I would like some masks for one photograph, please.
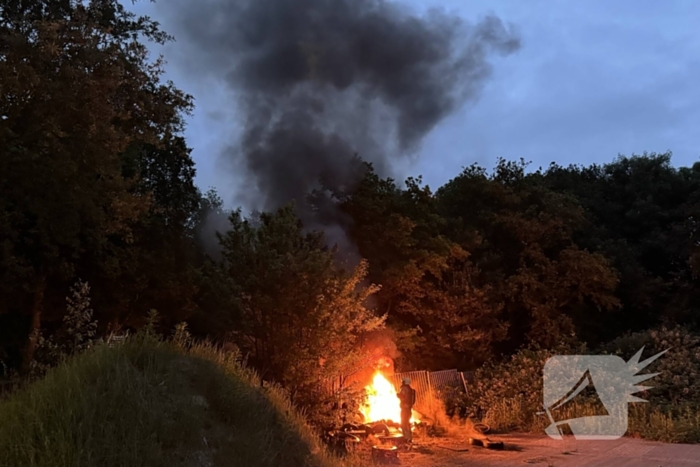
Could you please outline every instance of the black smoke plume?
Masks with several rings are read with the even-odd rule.
[[[171,0],[163,4],[164,12],[175,17],[174,33],[192,72],[222,79],[236,100],[243,132],[225,155],[235,159],[249,176],[243,199],[257,208],[272,209],[295,199],[308,223],[310,213],[303,208],[308,191],[317,187],[320,177],[339,188],[352,183],[349,167],[355,155],[372,162],[379,173],[390,173],[393,158],[413,155],[427,132],[466,101],[476,98],[491,69],[488,59],[491,53],[510,54],[519,48],[518,34],[491,15],[473,25],[436,10],[418,17],[398,4],[377,0]],[[312,216],[317,224],[339,224],[336,212],[317,213]]]

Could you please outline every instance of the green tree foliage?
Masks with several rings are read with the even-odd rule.
[[[27,369],[36,346],[45,304],[58,301],[75,275],[90,270],[84,277],[100,274],[116,278],[131,252],[124,249],[135,242],[137,225],[152,212],[164,194],[161,186],[152,186],[140,177],[161,169],[147,157],[139,163],[139,172],[125,172],[125,156],[135,149],[171,144],[173,136],[182,129],[182,113],[190,109],[190,99],[170,83],[161,83],[161,61],[150,62],[142,38],[162,43],[169,38],[151,20],[134,16],[115,0],[70,1],[66,0],[1,1],[0,6],[0,222],[0,278],[3,286],[0,312],[22,313],[31,317],[31,333],[22,358]]]
[[[396,329],[404,331],[401,346],[407,366],[429,368],[476,365],[492,355],[532,342],[545,346],[554,344],[563,338],[572,338],[594,326],[601,315],[620,306],[614,294],[617,283],[616,273],[603,256],[580,248],[575,241],[575,233],[586,227],[585,211],[573,196],[556,193],[525,173],[525,164],[500,161],[492,174],[477,166],[469,167],[434,194],[417,179],[408,178],[405,188],[399,188],[393,180],[379,178],[368,165],[365,176],[352,193],[332,192],[331,196],[343,211],[352,217],[351,237],[370,264],[371,279],[383,285],[378,297],[378,306]]]
[[[575,236],[579,230],[586,228],[585,212],[575,197],[554,192],[525,173],[526,164],[501,160],[491,175],[476,166],[469,167],[437,192],[442,212],[454,221],[460,235],[468,233],[480,240],[464,246],[469,250],[485,281],[493,286],[497,301],[503,306],[501,317],[510,324],[507,344],[503,349],[509,351],[528,343],[551,347],[564,337],[572,337],[590,330],[605,312],[616,309],[620,304],[614,293],[618,282],[617,274],[603,255],[585,250],[577,244]]]
[[[249,354],[249,361],[259,369],[263,378],[276,381],[286,387],[295,402],[305,406],[315,398],[327,379],[346,374],[363,359],[362,336],[382,328],[384,320],[365,307],[366,300],[378,289],[374,286],[362,286],[368,268],[364,262],[348,273],[338,266],[334,251],[325,246],[323,234],[315,232],[305,233],[291,205],[272,213],[262,213],[254,222],[242,218],[240,210],[231,215],[231,230],[221,237],[223,252],[222,271],[230,280],[240,316],[237,332],[237,342],[242,351]]]
[[[559,192],[574,195],[586,210],[590,225],[576,234],[581,246],[606,255],[620,274],[620,285],[616,293],[623,305],[621,313],[612,320],[601,320],[601,331],[608,331],[600,338],[611,339],[630,328],[640,330],[655,325],[664,320],[698,323],[698,308],[697,279],[693,265],[697,258],[698,244],[696,221],[698,214],[700,187],[700,165],[696,164],[691,168],[676,168],[671,165],[671,153],[624,157],[620,157],[612,163],[587,167],[573,166],[565,168],[554,164],[540,176],[546,185]]]
[[[100,311],[102,318],[116,329],[120,324],[139,325],[148,309],[169,310],[163,317],[163,326],[172,327],[176,323],[193,316],[197,308],[195,303],[199,280],[198,267],[201,262],[196,238],[197,216],[204,201],[193,180],[195,172],[189,149],[181,136],[161,140],[158,145],[144,144],[130,149],[124,156],[127,161],[124,169],[128,176],[138,178],[137,191],[143,196],[151,199],[148,212],[132,225],[132,242],[113,242],[108,259],[98,258],[102,263],[109,266],[101,269],[98,277],[101,291],[100,299],[96,306]],[[88,261],[86,273],[91,271],[93,263]]]
[[[477,283],[475,278],[478,274],[469,258],[469,253],[445,235],[447,224],[436,208],[436,200],[428,187],[422,187],[420,179],[409,179],[405,190],[398,187],[393,179],[381,179],[369,165],[365,165],[365,175],[352,192],[330,191],[330,197],[353,221],[350,230],[351,239],[357,244],[361,255],[370,262],[370,280],[383,285],[375,304],[382,313],[387,313],[403,354],[404,365],[435,367],[463,363],[466,355],[483,348],[503,334],[505,326],[496,320],[497,306],[489,303],[488,286]]]

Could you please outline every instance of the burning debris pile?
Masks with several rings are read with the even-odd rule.
[[[449,420],[441,418],[436,411],[435,420],[412,409],[410,422],[411,436],[406,438],[401,426],[401,411],[399,394],[392,380],[397,380],[399,375],[394,374],[392,361],[388,365],[385,357],[376,364],[373,375],[365,374],[364,379],[371,379],[364,389],[364,398],[357,415],[361,422],[344,424],[329,431],[327,441],[340,453],[358,450],[370,450],[372,460],[379,463],[395,461],[402,450],[409,450],[413,447],[412,438],[416,435],[423,439],[445,436],[457,429],[463,434],[470,435],[466,442],[473,447],[499,450],[504,448],[502,442],[486,437],[491,428],[483,424],[474,424],[468,421],[466,425],[454,425]],[[438,403],[431,395],[425,395],[434,403]],[[470,450],[465,448],[459,452]],[[421,372],[408,373],[412,375]]]
[[[398,403],[398,397],[397,392],[393,384],[380,372],[376,372],[373,378],[372,383],[365,388],[367,400],[360,409],[366,423],[386,422],[399,423],[401,419],[400,407]],[[411,423],[414,424],[420,420],[420,416],[414,409],[412,413]]]
[[[347,423],[329,433],[331,443],[342,451],[346,451],[353,446],[365,442],[372,445],[373,457],[394,456],[398,447],[405,447],[410,448],[410,444],[407,440],[401,426],[401,412],[399,396],[393,383],[378,369],[374,374],[369,384],[365,386],[365,398],[360,407],[360,414],[363,421],[357,424]],[[426,433],[430,425],[417,411],[412,410],[410,425],[412,433],[417,432]]]

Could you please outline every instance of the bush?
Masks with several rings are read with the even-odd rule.
[[[562,355],[586,352],[585,347],[576,349],[570,345],[562,345],[553,350],[533,349],[524,349],[511,356],[507,361],[500,363],[489,363],[476,372],[474,383],[469,388],[467,410],[470,416],[479,419],[490,425],[492,429],[505,431],[510,430],[531,431],[546,424],[544,418],[536,414],[542,410],[543,378],[543,369],[547,359],[554,355]]]
[[[616,354],[627,361],[644,346],[644,352],[640,361],[668,349],[668,352],[639,373],[660,373],[644,384],[653,388],[636,395],[650,402],[630,404],[629,434],[651,439],[669,442],[700,442],[700,336],[680,327],[672,328],[663,328],[625,335],[599,348],[597,354]],[[577,349],[570,346],[562,346],[555,350],[521,350],[505,362],[486,365],[476,373],[476,380],[470,387],[469,395],[463,399],[463,406],[468,414],[490,425],[494,430],[531,432],[542,433],[550,420],[537,414],[542,410],[542,373],[546,360],[553,355],[578,354],[589,354],[584,347]],[[598,414],[592,400],[581,399],[565,407],[566,413],[560,413],[559,418],[572,418]]]
[[[304,414],[312,425],[321,430],[325,430],[339,427],[347,423],[357,424],[364,422],[360,411],[361,403],[366,393],[364,387],[357,385],[351,385],[334,391],[324,390],[322,386],[308,387],[304,398],[298,397],[296,402],[302,404]]]
[[[88,349],[94,344],[97,327],[97,321],[93,320],[93,311],[90,304],[90,288],[88,283],[78,280],[71,288],[71,295],[66,298],[66,313],[63,319],[62,325],[57,332],[48,337],[40,335],[34,358],[31,365],[31,372],[33,377],[38,377],[44,374],[48,369],[57,365],[70,356],[80,353]]]
[[[626,361],[640,349],[644,346],[644,353],[643,358],[668,350],[663,356],[652,363],[642,372],[649,373],[658,373],[660,374],[644,384],[654,387],[644,394],[644,398],[649,400],[657,406],[678,406],[690,403],[700,406],[700,335],[693,333],[687,329],[680,327],[671,328],[661,327],[662,328],[641,332],[628,334],[602,347],[602,352],[622,356]]]

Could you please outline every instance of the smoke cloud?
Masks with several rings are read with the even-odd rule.
[[[187,57],[189,72],[222,80],[235,100],[242,127],[241,136],[232,141],[225,154],[248,174],[241,200],[251,207],[268,210],[295,200],[302,207],[307,194],[323,179],[335,187],[349,187],[353,182],[350,167],[355,155],[372,162],[379,173],[390,174],[392,159],[414,155],[424,137],[443,119],[467,101],[475,99],[492,69],[488,58],[493,54],[507,55],[519,49],[519,38],[513,30],[491,15],[473,24],[436,10],[419,17],[398,4],[377,0],[170,0],[162,12],[173,17],[179,49]],[[317,211],[313,218],[325,225],[343,225],[336,215],[327,213],[321,222]]]

